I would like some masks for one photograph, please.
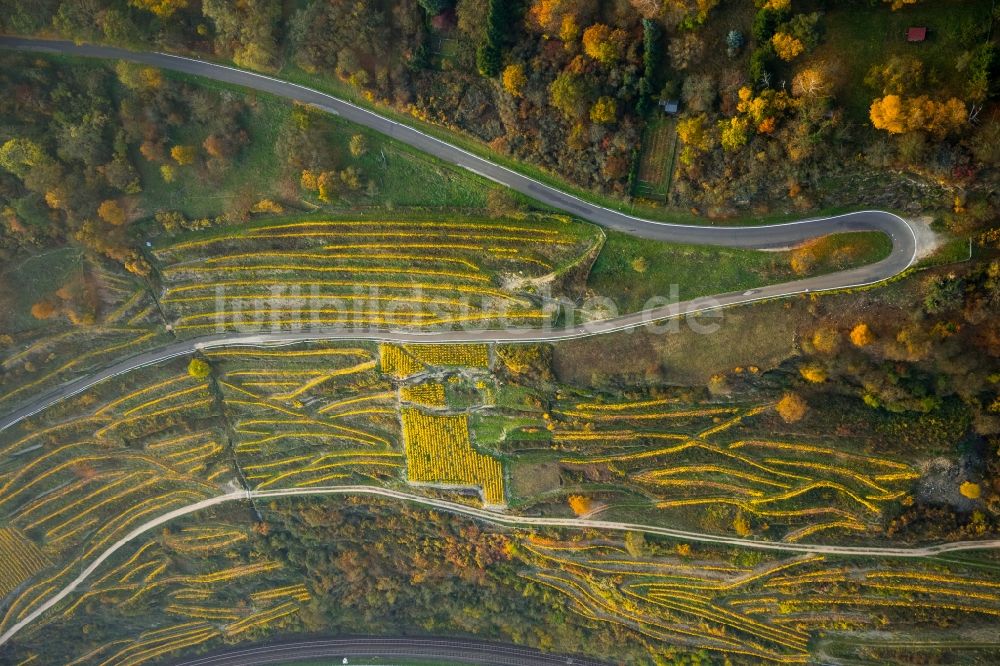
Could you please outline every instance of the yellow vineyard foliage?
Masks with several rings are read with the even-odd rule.
[[[47,560],[37,546],[14,528],[0,528],[0,561],[3,565],[0,575],[0,598],[5,596],[47,565]]]
[[[411,344],[404,347],[407,352],[420,361],[429,365],[438,366],[489,367],[489,350],[487,344],[438,344],[416,345]]]
[[[431,382],[412,386],[402,387],[400,393],[401,400],[430,407],[441,407],[446,406],[444,385],[436,382]]]
[[[473,449],[471,444],[466,416],[443,416],[426,414],[416,409],[402,409],[403,434],[407,463],[407,473],[409,481],[460,486],[481,487],[486,504],[504,504],[503,473],[500,462]]]
[[[394,345],[382,343],[379,347],[379,351],[381,362],[381,369],[383,373],[399,378],[407,377],[417,373],[425,369],[425,365],[416,359],[402,348]]]

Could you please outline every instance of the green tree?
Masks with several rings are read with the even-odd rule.
[[[271,0],[202,0],[202,13],[214,22],[216,30],[216,43],[221,50],[231,52],[234,61],[238,66],[254,69],[272,69],[275,63],[277,52],[277,46],[274,35],[276,23],[280,17],[282,5]]]
[[[455,3],[451,0],[418,0],[418,4],[426,11],[429,16],[435,16],[450,8]]]
[[[587,87],[582,77],[569,71],[563,70],[550,85],[550,103],[562,112],[567,119],[577,119],[583,116],[587,108],[587,102],[588,92]]]

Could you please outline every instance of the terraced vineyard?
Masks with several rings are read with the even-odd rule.
[[[0,597],[7,595],[42,569],[48,565],[47,559],[35,543],[24,536],[19,530],[12,528],[0,528],[0,557],[4,563],[4,569],[3,574],[0,578]]]
[[[259,489],[326,485],[349,479],[362,483],[398,477],[403,458],[398,449],[397,396],[391,385],[377,374],[375,351],[369,347],[341,346],[320,346],[305,349],[283,350],[221,350],[208,353],[218,373],[227,419],[233,427],[235,454],[250,486]]]
[[[737,658],[749,663],[811,663],[810,641],[816,633],[825,630],[898,631],[933,617],[954,617],[993,623],[1000,614],[1000,581],[995,576],[957,573],[943,563],[880,561],[862,563],[817,555],[782,558],[771,557],[750,566],[739,562],[738,552],[712,551],[700,553],[681,543],[676,554],[656,556],[635,553],[638,546],[584,538],[567,541],[528,535],[521,545],[532,570],[523,574],[544,588],[564,597],[569,610],[592,622],[609,623],[630,629],[649,639],[651,653],[676,645]]]
[[[3,600],[0,633],[21,620],[67,584],[85,564],[132,527],[167,511],[242,487],[266,491],[369,484],[452,498],[473,491],[491,510],[547,516],[577,515],[696,529],[708,533],[799,542],[826,536],[863,540],[884,535],[888,510],[912,491],[918,464],[815,441],[757,435],[774,405],[697,399],[678,391],[625,400],[543,380],[524,380],[545,357],[541,348],[480,345],[315,343],[269,348],[215,348],[203,351],[209,374],[191,371],[184,359],[105,382],[0,434],[0,552],[12,566],[0,583]],[[584,622],[607,625],[647,643],[649,654],[661,654],[666,645],[751,663],[806,663],[818,633],[904,627],[953,614],[974,624],[1000,617],[1000,583],[988,575],[976,577],[945,563],[777,555],[667,542],[650,545],[591,532],[570,536],[517,531],[504,557],[514,557],[528,597],[539,591],[545,603],[565,606]],[[314,599],[315,584],[261,553],[262,516],[274,508],[270,501],[231,509],[238,518],[214,510],[137,538],[31,627],[69,626],[89,648],[72,664],[135,665],[296,628]],[[131,615],[146,617],[124,639],[113,623]],[[514,481],[513,466],[539,479]],[[32,654],[47,654],[28,632]],[[555,485],[535,485],[554,469]]]
[[[594,251],[602,239],[594,228],[555,217],[534,217],[522,220],[412,219],[376,220],[344,219],[270,221],[239,230],[195,237],[155,250],[163,283],[162,304],[172,319],[173,330],[184,336],[220,330],[248,330],[317,327],[363,328],[382,327],[417,329],[460,326],[487,327],[498,321],[536,325],[552,316],[533,295],[538,282],[548,281]]]
[[[559,419],[552,435],[553,442],[572,454],[561,457],[561,464],[606,469],[623,484],[653,499],[654,506],[672,519],[689,509],[714,510],[723,505],[733,507],[745,516],[770,524],[771,529],[784,526],[783,539],[794,542],[828,530],[875,532],[882,530],[885,508],[903,497],[919,473],[908,463],[877,456],[863,455],[816,444],[758,438],[726,441],[730,430],[768,410],[772,406],[685,406],[672,399],[626,403],[576,404],[553,412]]]
[[[38,573],[31,585],[17,589],[4,608],[0,630],[23,617],[73,576],[77,569],[138,524],[175,508],[217,495],[236,475],[225,449],[225,432],[212,407],[213,400],[208,383],[172,366],[125,379],[130,385],[111,387],[102,384],[76,398],[4,432],[0,444],[0,524],[20,536],[25,554],[37,547],[45,557],[31,556],[28,573]]]
[[[40,625],[53,623],[78,633],[77,644],[98,646],[80,653],[71,664],[99,666],[135,666],[213,642],[218,645],[247,638],[278,628],[293,626],[302,607],[313,598],[305,584],[294,580],[281,562],[260,556],[246,527],[226,521],[209,521],[169,529],[161,535],[136,541],[117,555],[113,563],[104,565],[85,586],[54,608]],[[144,617],[133,634],[126,639],[111,639],[116,636],[115,623],[129,623],[137,613]]]

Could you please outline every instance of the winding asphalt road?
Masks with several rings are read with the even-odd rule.
[[[296,84],[218,64],[162,53],[135,52],[109,47],[0,36],[0,48],[97,58],[126,60],[242,86],[308,104],[370,128],[427,153],[586,220],[642,238],[679,243],[762,249],[785,248],[825,234],[855,231],[881,231],[892,239],[892,251],[886,259],[863,267],[739,293],[729,293],[667,305],[652,310],[561,329],[540,329],[408,331],[346,330],[262,333],[253,335],[222,334],[181,341],[119,361],[104,370],[73,380],[34,398],[30,403],[0,419],[0,430],[111,377],[205,348],[240,345],[260,346],[291,344],[310,340],[355,339],[403,342],[482,342],[557,341],[636,328],[660,320],[712,310],[731,305],[809,292],[846,288],[876,283],[901,273],[913,263],[917,252],[916,234],[905,220],[885,211],[867,211],[765,226],[722,227],[672,224],[642,219],[591,203],[499,165],[425,133],[338,98]],[[964,542],[910,549],[849,547],[762,542],[623,523],[595,520],[515,517],[383,488],[345,486],[340,487],[267,491],[242,491],[216,497],[164,514],[134,529],[91,562],[76,579],[0,636],[0,645],[72,592],[110,556],[140,534],[181,516],[219,503],[256,497],[321,494],[369,494],[409,501],[503,525],[516,527],[541,526],[639,531],[685,539],[771,550],[902,557],[920,557],[958,550],[1000,547],[1000,542]],[[491,663],[555,664],[538,660],[501,662],[491,653]],[[189,662],[193,664],[268,663],[272,662],[228,661]]]
[[[358,339],[397,342],[517,342],[558,341],[637,328],[658,321],[734,305],[804,293],[869,285],[892,277],[907,269],[914,262],[917,250],[916,233],[904,219],[886,211],[866,211],[764,226],[705,226],[674,224],[642,219],[589,202],[473,154],[447,142],[336,97],[293,83],[223,65],[165,53],[135,52],[119,48],[40,39],[0,36],[0,48],[93,58],[125,60],[225,82],[312,105],[382,133],[443,160],[521,192],[537,200],[597,224],[648,239],[679,243],[762,249],[786,248],[815,237],[839,232],[880,231],[892,238],[891,254],[879,262],[849,270],[741,292],[733,292],[674,303],[640,312],[562,328],[392,331],[342,328],[293,332],[267,332],[251,335],[228,333],[185,340],[127,358],[93,374],[75,379],[35,397],[31,402],[0,418],[0,431],[60,401],[77,394],[106,379],[202,349],[238,345],[257,346],[291,344],[305,341]]]

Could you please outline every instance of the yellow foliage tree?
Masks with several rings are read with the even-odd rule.
[[[827,380],[827,374],[825,369],[818,364],[812,363],[800,366],[799,371],[800,375],[809,382],[816,383],[821,383]]]
[[[681,119],[677,125],[677,134],[683,146],[678,157],[683,165],[692,165],[697,157],[711,148],[711,138],[706,129],[705,123],[706,118],[704,114]]]
[[[612,65],[621,58],[627,41],[627,33],[621,29],[612,29],[604,24],[594,24],[584,31],[582,40],[585,54],[605,65]]]
[[[177,164],[183,166],[192,164],[197,156],[197,149],[195,146],[185,145],[177,145],[172,148],[170,152],[171,156]]]
[[[205,360],[197,358],[193,358],[189,363],[187,371],[190,376],[198,379],[202,379],[208,376],[210,372],[210,366]]]
[[[740,512],[735,518],[733,522],[733,529],[738,536],[744,538],[750,536],[752,532],[751,526],[749,520]]]
[[[606,96],[601,96],[590,109],[590,118],[592,122],[603,124],[609,124],[614,122],[617,117],[617,103],[613,98]]]
[[[981,489],[980,484],[969,481],[965,481],[960,485],[959,492],[965,497],[972,500],[979,499],[981,495]]]
[[[805,48],[804,44],[797,38],[789,34],[781,32],[777,32],[772,37],[772,44],[778,57],[787,62],[793,60],[804,52]]]
[[[852,329],[849,337],[852,344],[857,347],[864,347],[872,344],[875,340],[874,334],[868,325],[868,324],[862,322],[858,324]]]
[[[161,88],[163,81],[162,74],[159,69],[152,67],[144,67],[137,64],[120,61],[115,65],[115,70],[119,80],[124,86],[133,90],[155,90]]]
[[[829,327],[821,327],[815,331],[811,339],[813,347],[818,351],[825,354],[833,354],[839,349],[840,343],[840,335],[836,329]]]
[[[726,121],[724,120],[719,122],[720,134],[720,143],[724,150],[729,151],[735,151],[747,144],[749,137],[749,123],[746,118],[735,116]]]
[[[575,0],[534,0],[528,11],[528,23],[545,32],[552,33],[558,32],[568,17],[572,18],[575,10]]]
[[[523,96],[523,89],[527,82],[527,79],[523,63],[516,63],[507,66],[502,73],[502,83],[505,90],[515,97],[519,97]]]
[[[126,222],[126,215],[124,209],[116,200],[110,199],[102,202],[98,208],[98,215],[106,222],[116,226],[120,226]]]
[[[160,167],[161,176],[166,183],[172,183],[176,178],[176,172],[173,166],[168,164],[165,164]]]
[[[568,499],[568,503],[570,507],[577,516],[581,516],[586,514],[591,510],[592,506],[591,500],[589,498],[579,495],[571,495]]]
[[[830,78],[826,68],[820,65],[814,65],[801,70],[793,77],[792,84],[792,94],[798,97],[808,97],[812,98],[828,96],[830,89]]]
[[[566,43],[569,49],[569,44],[575,41],[580,36],[580,28],[576,18],[574,15],[569,14],[562,17],[559,30],[559,39]]]
[[[779,401],[776,406],[776,411],[786,423],[793,423],[799,421],[804,417],[808,410],[808,404],[797,394],[788,392]]]
[[[149,11],[161,18],[167,18],[177,11],[188,7],[188,0],[128,0],[131,6]]]
[[[251,207],[251,212],[256,213],[270,213],[279,214],[285,211],[281,203],[266,198],[259,201]]]
[[[920,0],[883,0],[887,3],[891,3],[891,10],[896,11],[906,6],[916,4],[920,2]]]

